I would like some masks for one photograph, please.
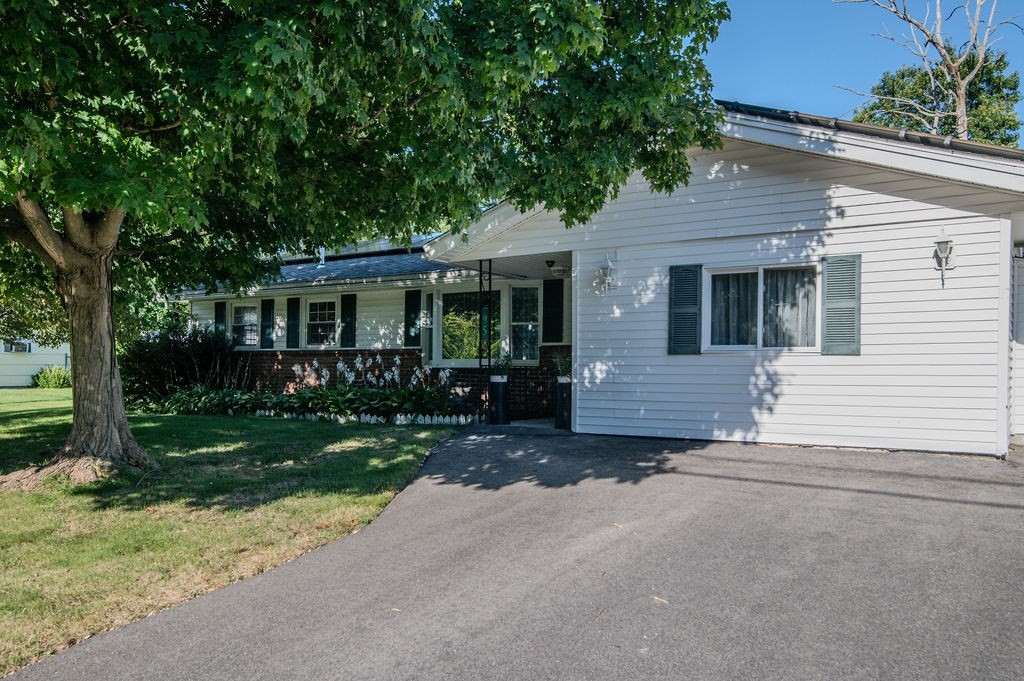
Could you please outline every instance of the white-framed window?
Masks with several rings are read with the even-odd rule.
[[[485,337],[481,338],[479,291],[476,286],[455,288],[442,286],[424,294],[422,324],[423,362],[440,366],[457,367],[477,367],[481,350],[486,362],[488,350]],[[535,366],[539,363],[539,348],[542,335],[540,288],[539,282],[496,283],[484,312],[488,317],[483,329],[489,326],[491,335],[490,356],[494,360],[503,352],[511,353],[514,365]]]
[[[708,268],[704,270],[703,303],[704,348],[711,351],[768,348],[790,348],[814,350],[819,347],[818,333],[819,279],[818,267],[813,264],[801,264],[739,268]]]
[[[539,289],[535,286],[523,287],[514,285],[510,290],[510,353],[513,361],[539,361],[540,329]]]
[[[32,344],[30,341],[20,340],[3,341],[3,351],[6,353],[31,353],[32,348]]]
[[[232,306],[231,335],[236,346],[243,347],[256,347],[259,341],[258,306],[246,304],[236,304]]]
[[[305,305],[306,316],[305,333],[305,345],[317,347],[337,346],[339,329],[338,300],[333,298],[329,299],[322,299],[306,300]]]

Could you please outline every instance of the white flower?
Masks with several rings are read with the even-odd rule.
[[[358,354],[354,361],[355,369],[359,371],[363,371],[363,360],[361,354]]]
[[[312,362],[312,366],[314,370],[318,369],[319,368],[319,364],[318,360],[314,358],[314,360]]]
[[[300,364],[297,363],[292,366],[292,369],[297,378],[302,378],[302,368]]]
[[[395,367],[399,367],[401,365],[401,361],[400,356],[396,356],[394,362]]]

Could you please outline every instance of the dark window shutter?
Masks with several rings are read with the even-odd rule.
[[[347,347],[351,348],[356,346],[356,302],[357,296],[353,294],[341,296],[341,319],[340,347]]]
[[[407,290],[405,293],[405,314],[404,347],[420,347],[421,343],[420,323],[421,305],[421,290]]]
[[[701,354],[701,324],[702,266],[698,265],[670,266],[669,289],[669,325],[668,354]]]
[[[227,334],[226,321],[226,302],[220,301],[222,302],[215,302],[214,309],[214,329],[216,333],[223,334]]]
[[[860,355],[860,295],[861,255],[856,255],[823,257],[822,328],[822,353],[830,355]]]
[[[299,348],[300,344],[300,298],[296,297],[287,298],[286,342],[286,348]]]
[[[265,299],[261,301],[260,326],[260,348],[265,349],[272,349],[274,346],[274,339],[273,335],[274,329],[274,309],[275,307],[273,299]]]
[[[542,322],[543,326],[542,343],[563,343],[564,307],[564,284],[562,279],[557,280],[544,280],[543,285],[543,301]]]

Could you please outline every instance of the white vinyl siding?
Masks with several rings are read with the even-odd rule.
[[[713,439],[997,453],[997,355],[1003,347],[998,338],[998,249],[996,220],[986,220],[988,231],[976,222],[944,225],[963,256],[942,287],[929,259],[935,228],[890,231],[844,230],[831,235],[803,234],[767,249],[763,239],[702,240],[617,249],[622,287],[604,297],[578,289],[578,343],[575,349],[579,370],[576,409],[578,431]],[[811,256],[847,254],[862,252],[861,356],[827,356],[802,350],[767,348],[685,356],[666,354],[668,267],[685,259],[709,266],[733,264],[738,253],[757,265],[806,259]],[[581,251],[579,267],[586,272],[601,263],[603,251]]]
[[[553,214],[539,213],[503,236],[465,251],[465,261],[573,248],[575,337],[574,429],[579,432],[842,446],[895,448],[1004,454],[999,412],[1008,397],[1000,392],[999,366],[1007,347],[998,330],[1008,311],[1000,307],[1000,227],[999,215],[1021,204],[1018,196],[730,140],[724,150],[695,157],[691,183],[670,196],[652,193],[638,176],[588,224],[566,231]],[[861,356],[822,355],[818,349],[763,348],[691,355],[667,353],[668,273],[672,265],[700,264],[707,269],[820,264],[823,256],[861,254]],[[956,268],[947,272],[944,288],[931,256],[941,230],[954,242]],[[621,286],[603,296],[593,290],[594,273],[609,257],[617,264]]]
[[[66,343],[57,347],[49,347],[31,343],[31,352],[3,352],[0,346],[0,387],[27,386],[31,384],[31,377],[43,367],[53,365],[71,368],[68,362],[69,354],[69,347]]]
[[[339,301],[342,294],[355,293],[359,296],[356,308],[356,349],[398,349],[403,347],[404,288],[396,286],[392,288],[370,289],[341,289],[322,298]],[[273,328],[274,350],[287,350],[287,301],[289,297],[303,297],[300,312],[302,316],[301,333],[305,335],[309,300],[319,300],[320,297],[305,298],[305,293],[294,292],[289,295],[274,295],[274,321]],[[192,318],[200,325],[212,328],[214,317],[214,301],[210,299],[198,299],[191,302]],[[243,305],[255,305],[259,313],[261,301],[268,297],[257,294],[244,300]],[[341,307],[336,307],[338,315]]]

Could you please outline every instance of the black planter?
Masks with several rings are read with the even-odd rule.
[[[556,385],[556,403],[555,428],[562,429],[570,429],[571,419],[571,383],[567,381],[558,381]]]
[[[492,376],[489,385],[489,397],[488,404],[489,408],[488,419],[489,424],[504,425],[511,423],[508,407],[508,401],[509,397],[507,377]]]

